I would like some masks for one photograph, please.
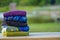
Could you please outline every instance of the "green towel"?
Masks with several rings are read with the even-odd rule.
[[[12,26],[13,27],[9,26],[8,26],[6,30],[8,32],[18,32],[20,30],[16,27]]]
[[[28,36],[29,34],[29,32],[6,32],[8,33],[4,36]]]

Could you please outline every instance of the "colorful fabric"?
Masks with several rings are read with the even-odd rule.
[[[6,32],[5,31],[4,36],[28,36],[29,34],[29,32]]]
[[[8,36],[24,36],[25,34],[25,36],[29,35],[29,27],[27,23],[26,11],[20,11],[16,10],[18,11],[12,11],[4,13],[4,21],[6,22],[7,26],[6,33],[3,34],[5,35],[6,34]]]
[[[11,16],[26,16],[26,11],[12,11],[4,13],[4,17]]]
[[[6,32],[22,32],[20,31],[24,32],[28,32],[29,30],[29,26],[21,27],[20,27],[8,26],[6,30],[8,31]]]
[[[23,26],[21,27],[27,26],[27,23],[23,23],[11,21],[6,21],[6,24],[9,26],[17,26],[18,27]]]
[[[27,22],[27,18],[23,16],[7,16],[9,17],[4,17],[4,20],[7,21],[16,21],[24,23],[25,22],[26,23]]]

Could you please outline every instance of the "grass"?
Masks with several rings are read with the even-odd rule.
[[[42,24],[36,23],[38,24],[29,24],[30,28],[30,32],[60,32],[60,23],[40,23]]]

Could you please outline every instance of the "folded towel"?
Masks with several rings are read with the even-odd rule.
[[[13,21],[22,22],[26,23],[27,22],[27,18],[23,16],[7,16],[9,17],[4,17],[4,20],[7,21]]]
[[[6,21],[6,24],[9,26],[18,26],[16,27],[23,26],[21,27],[27,26],[27,23],[23,23],[11,21]]]
[[[27,18],[23,16],[14,16],[13,21],[17,21],[26,23],[27,22]]]
[[[4,17],[9,16],[18,16],[16,15],[21,16],[26,16],[26,11],[12,11],[4,13]]]
[[[8,26],[6,30],[8,32],[20,32],[18,31],[22,32],[20,31],[24,32],[28,32],[29,30],[29,26],[21,27],[20,27]]]
[[[20,30],[16,27],[12,26],[8,26],[6,30],[8,32],[18,32]]]
[[[29,32],[7,32],[3,33],[3,36],[28,36],[29,34]]]
[[[26,27],[18,27],[19,31],[28,32],[29,30],[29,26],[24,26]]]

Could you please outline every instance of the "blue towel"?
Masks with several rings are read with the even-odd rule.
[[[26,27],[18,27],[19,31],[21,31],[28,32],[29,30],[29,26],[24,26]]]

